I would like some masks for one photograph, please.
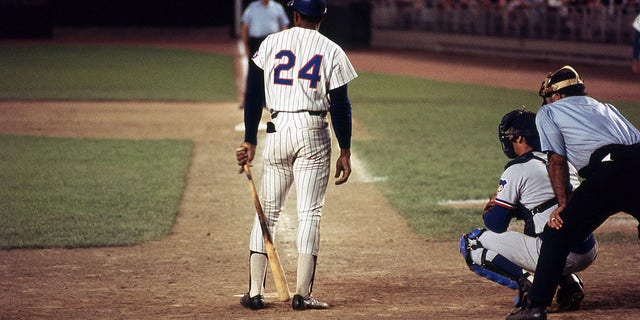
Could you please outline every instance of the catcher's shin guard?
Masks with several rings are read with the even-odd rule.
[[[468,234],[462,236],[460,240],[459,248],[470,270],[479,275],[492,281],[515,290],[519,289],[518,283],[507,276],[496,272],[498,268],[494,267],[495,271],[487,269],[488,266],[492,266],[491,262],[487,264],[484,258],[484,252],[481,266],[473,262],[471,255],[472,250],[485,250],[478,239],[485,229],[474,229]]]

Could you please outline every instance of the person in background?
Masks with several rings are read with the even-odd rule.
[[[239,108],[244,108],[246,103],[259,103],[264,106],[264,92],[262,88],[264,84],[261,73],[251,58],[254,55],[262,41],[270,34],[287,29],[290,22],[281,3],[269,0],[258,0],[249,4],[243,13],[241,19],[242,26],[241,33],[243,43],[248,62],[247,75],[245,85],[244,101]]]
[[[635,74],[640,72],[640,18],[640,13],[635,19],[632,25],[634,29],[633,37],[632,64],[632,70]]]

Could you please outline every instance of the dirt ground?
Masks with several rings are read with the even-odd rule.
[[[457,249],[457,241],[432,242],[411,233],[405,222],[381,194],[377,185],[362,172],[356,172],[345,186],[329,185],[323,219],[321,250],[314,294],[332,306],[329,310],[294,312],[287,303],[277,301],[270,276],[267,283],[268,309],[252,311],[239,306],[239,296],[248,289],[248,236],[253,218],[253,205],[244,177],[237,174],[233,151],[244,135],[233,128],[243,120],[237,103],[93,102],[48,102],[0,101],[0,133],[77,137],[106,137],[143,139],[166,138],[189,138],[195,140],[195,148],[176,224],[167,238],[133,246],[108,248],[0,250],[0,319],[422,319],[502,319],[511,308],[515,292],[478,277],[469,271]],[[374,51],[353,49],[348,52],[357,70],[408,74],[450,81],[465,81],[536,90],[546,73],[560,67],[557,63],[524,61],[412,52]],[[640,295],[637,264],[640,259],[640,242],[601,244],[599,256],[591,268],[581,273],[585,283],[586,295],[581,311],[550,315],[550,319],[639,319]],[[590,94],[596,98],[640,100],[640,78],[623,69],[576,66],[586,80]],[[294,212],[290,207],[281,220],[277,243],[291,289],[295,286]],[[150,42],[146,44],[178,46],[236,54],[234,41],[223,39],[212,43]],[[637,224],[623,215],[609,220],[603,228],[633,233]],[[366,129],[356,124],[353,139],[367,137]]]

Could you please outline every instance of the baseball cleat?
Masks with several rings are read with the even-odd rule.
[[[321,302],[314,298],[310,296],[305,297],[301,296],[303,295],[295,294],[292,300],[292,308],[295,310],[319,309],[326,309],[330,307],[327,303]]]
[[[250,297],[248,292],[241,297],[240,302],[241,305],[247,308],[254,310],[264,309],[265,308],[264,297],[261,295],[257,295],[253,297]]]

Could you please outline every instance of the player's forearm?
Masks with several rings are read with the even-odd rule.
[[[262,108],[249,108],[250,104],[245,104],[244,113],[245,135],[244,141],[252,144],[257,146],[257,136],[259,123],[262,115]]]
[[[352,111],[351,104],[348,97],[348,92],[347,85],[342,86],[342,87],[330,90],[331,103],[330,112],[332,124],[336,138],[341,149],[350,149],[352,132]]]
[[[548,171],[554,193],[558,201],[559,207],[566,207],[571,195],[569,180],[569,171],[566,158],[560,155],[551,152],[549,155],[548,167]]]

